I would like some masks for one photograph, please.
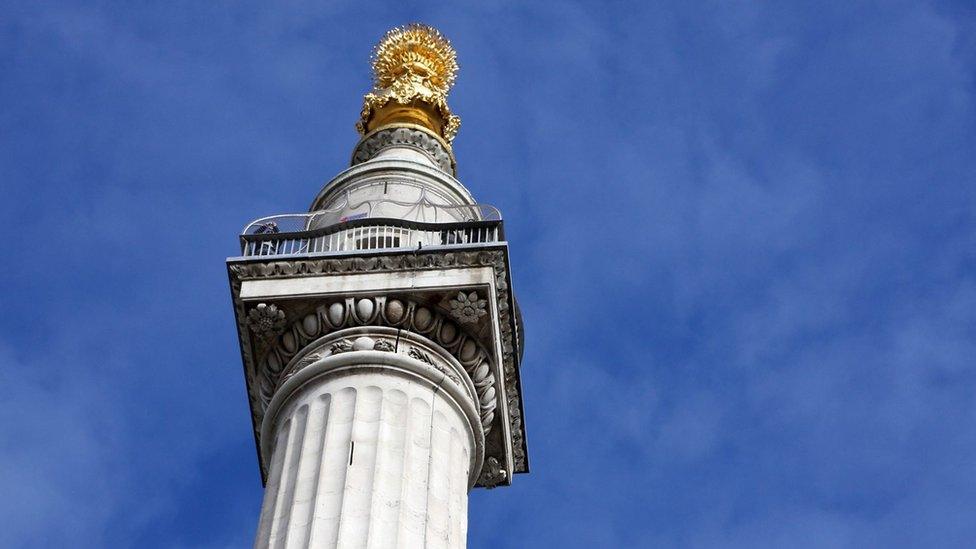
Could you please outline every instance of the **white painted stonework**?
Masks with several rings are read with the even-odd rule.
[[[295,409],[279,426],[255,547],[464,547],[467,524],[467,492],[470,446],[459,415],[431,390],[381,374],[357,374],[311,387],[295,403]]]
[[[358,234],[369,230],[372,219],[401,222],[402,235],[431,233],[440,240],[422,245],[409,237],[375,239],[378,244],[331,247],[298,246],[286,249],[270,241],[257,242],[243,256],[227,259],[251,411],[265,491],[254,547],[259,548],[465,548],[469,490],[476,486],[489,488],[511,485],[512,475],[528,471],[520,392],[521,324],[511,287],[507,249],[499,217],[481,216],[485,211],[454,176],[454,157],[441,141],[427,139],[415,132],[365,137],[354,154],[354,165],[336,176],[315,198],[303,230],[313,239],[335,227]],[[471,227],[498,226],[491,239],[474,238]],[[260,235],[283,240],[290,238],[283,227],[281,234]]]
[[[467,492],[474,483],[483,457],[482,437],[472,397],[475,388],[460,377],[464,370],[419,336],[401,334],[395,351],[379,352],[373,349],[377,341],[393,342],[394,330],[358,328],[336,333],[312,345],[324,349],[343,341],[352,342],[353,348],[345,352],[324,351],[325,357],[299,370],[279,389],[265,419],[264,451],[270,454],[269,474],[255,548],[347,547],[351,548],[434,547],[464,548],[467,528]],[[403,354],[421,344],[425,354],[436,366]],[[445,371],[463,382],[452,381]]]
[[[321,191],[312,204],[310,211],[337,210],[337,217],[369,212],[370,217],[390,217],[409,220],[442,222],[463,221],[470,208],[463,208],[452,217],[451,210],[436,207],[462,207],[476,204],[475,200],[461,183],[443,171],[404,155],[384,156],[351,167],[339,174]],[[329,223],[334,217],[323,217],[318,222]],[[372,202],[370,209],[361,205]],[[439,217],[434,219],[435,210]]]
[[[443,288],[466,287],[485,285],[494,293],[494,277],[491,267],[473,267],[472,268],[390,273],[367,273],[331,276],[332,277],[300,277],[257,280],[249,280],[242,283],[240,298],[246,300],[285,298],[310,295],[328,296],[335,295],[371,294],[401,290],[422,290],[434,288]]]

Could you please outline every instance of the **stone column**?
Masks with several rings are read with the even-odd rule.
[[[484,436],[467,378],[457,361],[420,336],[403,331],[391,342],[388,329],[360,328],[338,332],[311,344],[302,355],[315,360],[291,374],[276,392],[262,426],[262,448],[269,471],[255,548],[307,548],[466,547],[467,495],[481,469],[484,449]],[[415,350],[422,339],[424,352]]]

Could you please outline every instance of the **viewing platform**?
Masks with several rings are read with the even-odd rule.
[[[264,217],[253,221],[246,226],[240,235],[241,253],[243,257],[261,257],[409,249],[418,250],[445,247],[464,246],[505,242],[501,215],[495,207],[486,205],[458,206],[431,206],[427,205],[415,217],[423,220],[413,220],[388,217],[370,217],[368,212],[339,215],[339,212],[324,211],[299,214],[286,214]]]

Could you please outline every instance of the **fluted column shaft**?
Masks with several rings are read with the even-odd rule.
[[[311,377],[288,395],[271,420],[274,433],[267,483],[255,548],[308,548],[465,547],[467,524],[467,492],[471,484],[475,434],[457,398],[430,380],[379,364],[369,358],[377,353],[349,353],[342,367],[323,368],[323,374]],[[363,355],[362,363],[349,362],[357,355]]]

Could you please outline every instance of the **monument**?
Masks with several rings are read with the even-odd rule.
[[[374,89],[366,95],[357,128],[362,135],[354,149],[350,167],[336,176],[315,196],[307,213],[269,216],[249,223],[240,236],[241,255],[226,260],[262,481],[266,486],[254,547],[320,548],[335,547],[465,547],[468,490],[510,485],[513,475],[529,471],[519,377],[524,332],[514,295],[503,223],[497,208],[478,203],[456,177],[456,161],[451,145],[461,123],[446,101],[457,72],[456,54],[448,40],[432,27],[414,24],[389,31],[376,46],[373,57]]]

